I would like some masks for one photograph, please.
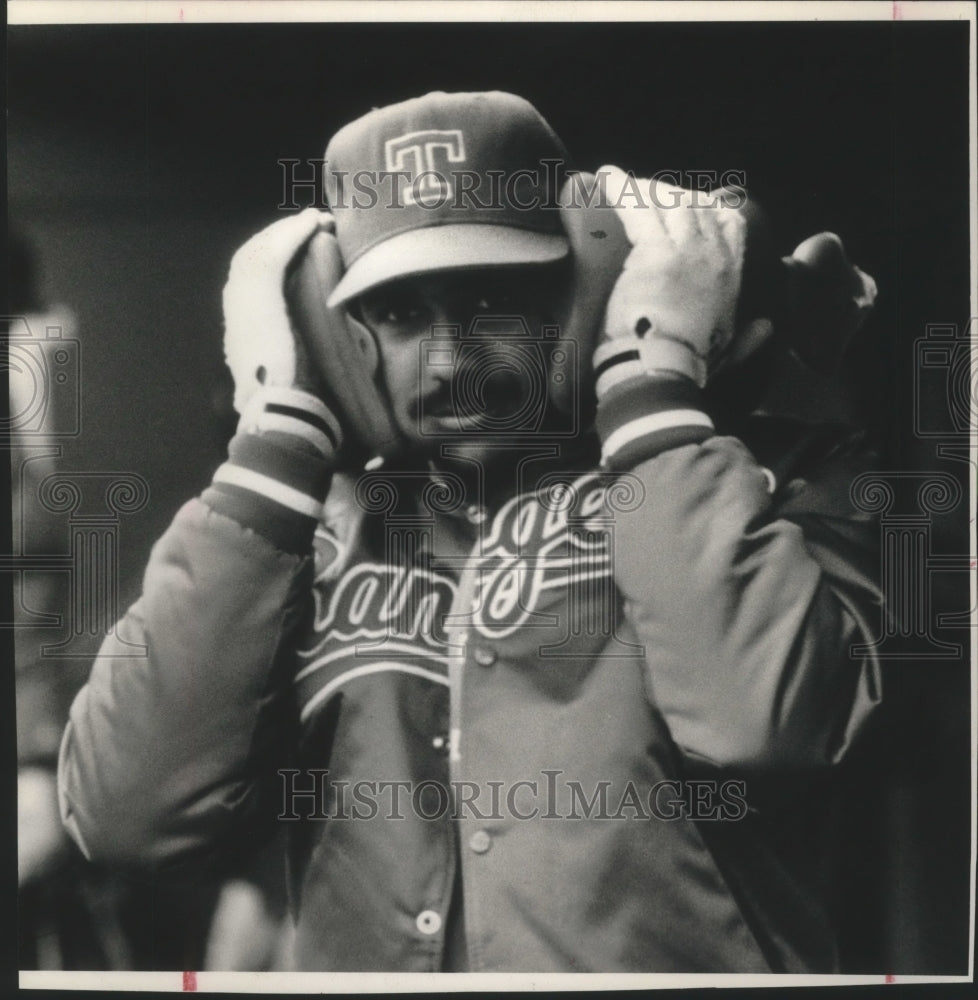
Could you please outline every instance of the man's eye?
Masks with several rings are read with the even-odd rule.
[[[422,312],[421,307],[415,304],[409,303],[397,303],[388,306],[385,311],[384,318],[387,322],[400,324],[410,322],[419,318]]]
[[[501,290],[478,295],[473,302],[473,313],[483,315],[500,315],[518,312],[516,296],[511,292]]]
[[[362,305],[363,317],[368,324],[375,324],[404,325],[416,323],[422,318],[424,310],[422,305],[418,300],[405,296],[381,296],[365,299]]]

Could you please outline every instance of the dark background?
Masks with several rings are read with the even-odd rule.
[[[220,461],[231,418],[221,344],[220,292],[233,249],[275,216],[283,195],[282,158],[314,159],[336,128],[372,107],[432,90],[505,89],[524,95],[547,117],[584,170],[611,163],[647,176],[653,169],[745,171],[748,190],[769,210],[784,254],[810,234],[825,229],[841,233],[852,257],[881,287],[877,311],[846,363],[855,398],[888,470],[942,470],[967,483],[968,464],[937,455],[937,440],[914,434],[915,343],[930,323],[968,323],[968,23],[812,23],[771,24],[313,25],[11,27],[8,31],[9,223],[33,251],[34,276],[13,275],[11,309],[67,303],[80,321],[83,433],[65,445],[63,465],[70,470],[137,471],[150,483],[151,503],[121,523],[121,603],[133,600],[150,546],[184,500],[201,490]],[[873,739],[852,765],[851,845],[848,849],[848,956],[852,966],[879,972],[963,972],[967,957],[969,814],[967,628],[946,637],[965,646],[961,660],[887,662],[888,704]],[[946,554],[966,553],[968,513],[962,505],[933,522],[933,549]],[[934,610],[967,610],[965,573],[935,577]],[[938,372],[922,404],[941,419],[947,394]]]

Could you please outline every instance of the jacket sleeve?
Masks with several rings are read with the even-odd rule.
[[[643,502],[615,515],[615,578],[626,602],[626,612],[645,647],[651,697],[667,723],[676,744],[692,763],[772,774],[825,767],[840,761],[881,696],[880,670],[871,650],[880,622],[878,527],[872,518],[854,509],[848,494],[867,457],[839,452],[780,485],[740,439],[715,435],[694,386],[649,379],[612,400],[598,415],[608,467],[633,475]]]
[[[62,819],[88,858],[116,864],[158,867],[187,861],[225,864],[274,824],[277,770],[292,762],[291,639],[309,598],[312,579],[312,536],[331,476],[325,462],[286,434],[238,434],[231,443],[230,456],[201,498],[188,501],[153,549],[145,572],[142,595],[103,644],[88,681],[73,703],[58,762]]]

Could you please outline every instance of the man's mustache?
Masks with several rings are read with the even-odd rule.
[[[413,416],[501,416],[522,405],[531,389],[531,377],[522,366],[500,354],[491,366],[477,368],[475,363],[467,364],[463,361],[450,380],[444,382],[412,405]]]

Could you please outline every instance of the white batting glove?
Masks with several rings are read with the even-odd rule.
[[[295,435],[312,444],[325,459],[334,460],[343,440],[339,420],[323,399],[323,384],[289,318],[285,294],[286,271],[317,231],[332,231],[332,216],[312,208],[276,221],[246,242],[234,255],[223,297],[225,324],[225,356],[235,382],[234,406],[241,416],[239,430],[261,433],[271,431]]]
[[[607,197],[623,224],[632,248],[609,299],[605,321],[605,338],[596,351],[594,359],[599,399],[616,386],[639,376],[684,376],[702,388],[734,340],[736,306],[739,293],[746,237],[746,221],[737,210],[723,206],[701,207],[695,204],[693,193],[654,181],[637,181],[616,167],[606,165],[598,172],[607,178]],[[649,193],[651,183],[662,189],[654,200]]]

